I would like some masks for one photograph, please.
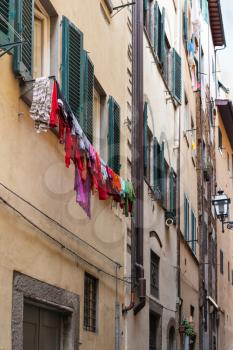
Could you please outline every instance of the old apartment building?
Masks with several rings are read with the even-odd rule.
[[[233,109],[228,90],[221,78],[218,51],[226,46],[220,0],[137,0],[132,2],[116,0],[19,0],[1,0],[0,5],[0,157],[2,163],[0,173],[0,350],[63,350],[84,349],[147,350],[230,350],[232,346],[233,322],[232,313],[233,271],[231,230],[233,226],[229,200],[233,195],[233,146],[232,131]]]

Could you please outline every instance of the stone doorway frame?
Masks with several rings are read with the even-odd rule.
[[[13,277],[12,311],[12,350],[23,350],[23,318],[24,302],[30,300],[30,301],[39,305],[43,305],[43,307],[52,309],[61,312],[64,318],[63,331],[63,350],[79,350],[80,310],[80,296],[74,293],[38,280],[18,272],[14,272]]]

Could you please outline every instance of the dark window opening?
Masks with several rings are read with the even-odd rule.
[[[151,293],[154,297],[159,298],[159,269],[160,259],[152,250],[151,253],[151,269],[150,273],[151,277],[150,279]]]
[[[159,332],[160,320],[160,316],[152,312],[150,312],[149,321],[150,325],[149,342],[149,349],[152,350],[157,350],[160,348],[159,345]]]
[[[220,250],[220,273],[223,274],[224,274],[224,257],[223,252],[224,251]]]
[[[85,273],[84,297],[84,330],[92,332],[96,332],[97,328],[97,296],[98,280],[94,277],[87,273]]]

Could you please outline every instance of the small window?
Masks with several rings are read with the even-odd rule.
[[[222,138],[222,133],[220,128],[218,126],[218,146],[219,150],[222,150],[223,149]]]
[[[85,273],[84,294],[84,330],[92,332],[96,332],[97,328],[97,298],[98,280],[94,277],[87,273]]]
[[[220,273],[223,274],[224,274],[224,255],[222,250],[220,250]]]
[[[152,167],[153,163],[152,159],[153,149],[153,137],[152,133],[148,127],[147,128],[147,166],[145,170],[145,176],[149,184],[152,185],[152,177],[153,169]]]
[[[190,321],[193,322],[194,320],[194,316],[195,310],[194,306],[191,305],[190,308]]]
[[[150,279],[151,293],[154,297],[159,298],[159,271],[160,259],[152,250],[151,253],[151,264]]]
[[[184,116],[184,135],[186,139],[188,145],[189,147],[189,138],[190,122],[190,117],[189,104],[188,99],[186,93],[185,95],[185,99]]]
[[[230,283],[230,262],[228,260],[228,280]]]
[[[233,284],[233,269],[232,271],[232,286]]]
[[[191,247],[194,254],[196,254],[196,242],[197,238],[196,229],[196,219],[195,215],[193,211],[191,211],[191,232],[192,238]]]
[[[170,52],[171,48],[169,42],[165,34],[165,41],[164,46],[165,52],[164,63],[163,72],[164,78],[168,86],[169,90],[171,89],[171,85],[170,70],[171,55],[170,57],[171,50]]]
[[[230,157],[228,151],[227,154],[227,170],[230,171]]]

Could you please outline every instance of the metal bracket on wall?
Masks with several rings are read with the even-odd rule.
[[[129,3],[128,1],[128,3],[113,7],[112,10],[114,11],[118,11],[110,17],[112,18],[116,15],[123,9],[126,7],[131,6],[136,4],[135,0],[134,2]]]
[[[1,52],[0,54],[0,58],[5,55],[5,54],[9,52],[15,47],[21,45],[23,45],[25,41],[19,41],[19,42],[4,44],[6,45],[0,45],[0,50],[3,50],[2,54]]]

